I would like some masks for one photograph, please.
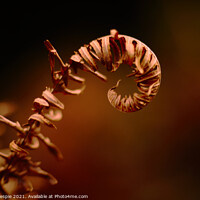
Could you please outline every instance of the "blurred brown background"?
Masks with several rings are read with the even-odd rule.
[[[59,130],[55,131],[43,127],[43,133],[59,146],[63,153],[65,158],[63,162],[57,162],[44,146],[32,153],[34,161],[42,161],[42,167],[53,174],[60,182],[54,187],[45,182],[40,182],[40,193],[51,194],[87,194],[91,200],[122,200],[195,200],[200,199],[200,164],[199,160],[200,148],[199,123],[200,75],[200,58],[199,53],[200,37],[200,1],[158,1],[128,2],[96,3],[74,2],[63,4],[59,4],[55,1],[48,4],[10,4],[1,5],[1,43],[0,102],[11,101],[17,105],[17,111],[9,118],[24,124],[31,113],[32,102],[35,98],[40,96],[45,87],[51,85],[50,72],[47,53],[42,41],[49,39],[58,51],[64,61],[68,61],[74,50],[96,38],[109,34],[110,28],[116,28],[120,33],[132,36],[144,42],[155,52],[161,64],[162,72],[162,83],[158,95],[147,107],[138,112],[130,114],[121,113],[110,106],[106,96],[107,89],[116,83],[118,76],[126,74],[126,69],[121,69],[116,74],[106,73],[109,79],[108,83],[104,83],[89,74],[81,72],[80,75],[86,78],[86,91],[80,96],[58,96],[65,104],[64,118],[56,124]],[[8,129],[0,139],[0,148],[6,148],[11,140],[16,137],[14,131]],[[129,88],[128,84],[123,89]]]

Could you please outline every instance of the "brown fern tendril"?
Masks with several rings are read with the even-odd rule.
[[[108,99],[112,106],[113,106],[120,111],[125,112],[133,112],[141,109],[147,105],[153,98],[157,93],[160,85],[161,79],[161,70],[159,62],[157,58],[150,48],[140,41],[132,37],[124,35],[120,35],[117,30],[114,29],[110,31],[110,35],[99,38],[80,48],[75,54],[71,56],[70,61],[70,68],[77,70],[77,68],[87,71],[92,73],[102,80],[106,80],[106,77],[97,71],[98,67],[95,61],[97,60],[101,62],[106,67],[109,72],[115,72],[119,67],[122,63],[127,64],[132,68],[132,73],[126,76],[128,77],[135,77],[135,82],[136,82],[139,93],[136,92],[131,95],[121,98],[121,95],[118,95],[115,90],[119,85],[119,80],[116,85],[109,90],[107,95]]]
[[[148,104],[157,93],[160,85],[161,75],[160,65],[154,53],[144,44],[138,40],[129,36],[121,35],[115,30],[111,30],[111,34],[97,39],[82,47],[70,58],[69,63],[64,63],[51,43],[47,39],[44,43],[49,53],[49,57],[53,87],[45,89],[42,93],[41,97],[36,98],[33,103],[33,109],[34,113],[29,117],[26,124],[22,125],[18,122],[13,122],[0,114],[0,121],[16,130],[18,139],[11,142],[9,146],[9,152],[7,154],[0,152],[0,156],[5,162],[0,167],[0,193],[5,194],[9,193],[4,186],[13,178],[18,182],[18,187],[22,188],[19,192],[24,193],[31,192],[33,188],[32,184],[28,178],[30,176],[39,176],[45,178],[52,184],[56,184],[58,180],[52,175],[40,168],[41,163],[32,161],[29,150],[33,150],[38,149],[40,142],[44,143],[51,153],[59,160],[63,160],[63,155],[57,146],[51,142],[49,138],[44,136],[41,131],[41,126],[45,125],[51,128],[57,128],[52,121],[58,121],[62,119],[62,111],[65,105],[53,94],[60,93],[68,95],[79,95],[85,90],[85,79],[71,73],[74,70],[76,74],[78,69],[91,73],[102,80],[106,81],[107,77],[97,71],[98,67],[96,63],[97,60],[106,66],[107,70],[113,72],[117,70],[122,63],[128,64],[131,68],[133,72],[127,76],[135,76],[138,89],[140,93],[135,93],[131,96],[122,98],[115,91],[119,84],[120,80],[108,92],[108,101],[117,109],[124,112],[133,112],[141,109]],[[80,89],[72,90],[68,88],[68,81],[74,81],[83,85]],[[60,70],[55,70],[55,59],[57,59],[60,66]]]

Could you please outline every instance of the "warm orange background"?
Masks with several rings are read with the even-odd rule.
[[[44,146],[32,153],[34,161],[42,161],[42,167],[53,174],[60,182],[55,186],[51,186],[42,180],[39,192],[47,194],[87,194],[91,200],[162,200],[193,200],[200,199],[200,164],[199,160],[200,148],[199,124],[200,108],[199,104],[200,94],[200,65],[199,47],[200,43],[200,3],[196,1],[146,1],[142,3],[134,2],[130,4],[124,2],[114,3],[114,7],[95,2],[91,5],[77,2],[64,5],[57,5],[55,1],[50,5],[11,5],[6,5],[1,14],[1,62],[0,85],[1,92],[0,101],[11,101],[16,103],[18,108],[15,114],[9,118],[24,124],[31,113],[32,100],[40,96],[45,87],[51,85],[50,72],[47,53],[42,41],[49,39],[59,52],[64,61],[68,61],[74,50],[96,38],[109,34],[110,28],[116,28],[120,33],[132,36],[142,41],[152,49],[159,59],[162,71],[162,82],[160,90],[153,102],[139,112],[128,114],[121,113],[110,106],[106,96],[107,89],[116,83],[117,78],[121,74],[125,75],[127,69],[121,69],[116,74],[106,73],[109,79],[108,83],[104,83],[89,74],[83,72],[79,74],[86,78],[86,91],[80,96],[66,96],[58,95],[65,105],[64,118],[56,124],[59,130],[55,131],[44,127],[43,134],[49,137],[62,151],[65,158],[63,162],[57,162]],[[0,137],[0,148],[6,148],[11,140],[15,138],[13,130],[7,129],[6,133]],[[126,90],[127,84],[122,89]]]

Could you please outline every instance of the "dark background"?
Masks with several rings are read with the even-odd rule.
[[[34,161],[42,161],[42,167],[53,174],[60,181],[55,187],[41,180],[35,180],[35,187],[39,189],[39,193],[52,194],[89,194],[89,199],[100,200],[104,199],[147,200],[195,200],[200,199],[200,169],[199,156],[200,151],[199,120],[199,112],[200,86],[199,82],[200,66],[199,46],[200,42],[200,3],[196,1],[165,1],[145,1],[98,2],[80,2],[60,3],[53,1],[46,4],[26,3],[5,3],[1,5],[0,22],[1,26],[0,51],[1,64],[0,69],[0,101],[14,102],[17,106],[17,111],[10,118],[23,124],[31,113],[32,102],[34,98],[39,97],[46,86],[51,86],[50,72],[47,53],[42,41],[49,39],[66,63],[75,50],[94,39],[109,34],[110,29],[115,28],[122,34],[133,36],[148,45],[155,53],[160,61],[162,72],[162,83],[158,95],[148,106],[139,112],[128,114],[120,113],[109,105],[106,95],[107,89],[117,81],[116,76],[125,75],[126,69],[120,69],[117,75],[106,73],[109,79],[108,83],[104,83],[89,74],[81,72],[81,76],[86,77],[86,91],[80,96],[58,96],[65,104],[64,116],[61,122],[56,123],[58,130],[54,131],[43,127],[43,134],[51,138],[53,142],[59,146],[63,153],[65,158],[63,162],[57,162],[44,146],[32,153]],[[0,148],[6,148],[11,140],[17,136],[9,129],[1,137]]]

